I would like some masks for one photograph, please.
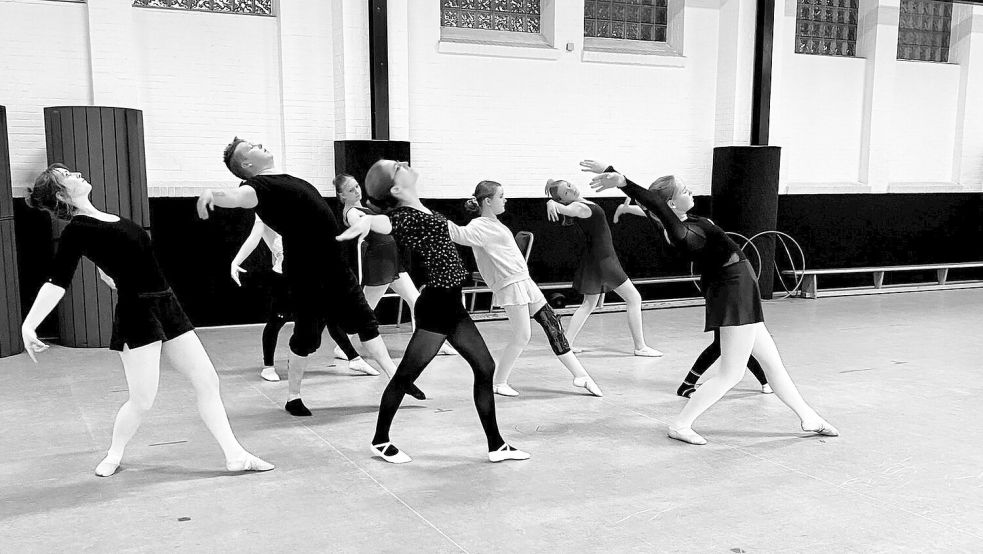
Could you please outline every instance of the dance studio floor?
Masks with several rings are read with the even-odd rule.
[[[370,456],[368,448],[384,377],[354,376],[321,351],[305,381],[305,401],[315,411],[312,418],[292,418],[282,410],[287,383],[267,383],[258,378],[259,327],[201,330],[200,334],[218,369],[233,428],[247,448],[279,466],[270,474],[225,474],[220,451],[198,419],[191,387],[169,368],[163,372],[157,405],[128,449],[120,474],[104,480],[91,473],[108,445],[113,414],[127,394],[117,356],[106,350],[50,349],[37,367],[23,356],[0,360],[0,415],[0,552],[158,551],[217,552],[819,552],[978,551],[983,543],[983,433],[980,422],[983,387],[983,289],[766,303],[769,326],[804,397],[841,430],[841,438],[822,438],[801,433],[794,416],[774,395],[762,395],[750,375],[694,426],[711,441],[706,447],[690,446],[665,438],[665,423],[684,403],[673,391],[710,335],[702,335],[702,307],[644,312],[648,342],[667,354],[659,360],[632,357],[623,313],[594,316],[583,333],[583,361],[607,395],[599,400],[576,390],[537,329],[510,382],[522,395],[514,399],[496,398],[500,425],[507,440],[533,454],[531,461],[489,464],[471,396],[471,373],[459,357],[439,357],[418,383],[433,399],[421,402],[408,399],[396,419],[393,438],[415,461],[396,467]],[[506,321],[479,324],[494,353],[505,344]],[[397,357],[410,337],[405,328],[384,337]],[[285,330],[277,365],[285,365]]]

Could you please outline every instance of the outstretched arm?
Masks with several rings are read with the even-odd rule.
[[[485,242],[485,238],[481,232],[471,224],[460,226],[448,220],[447,222],[449,234],[452,241],[465,246],[476,247],[481,247]]]
[[[390,234],[392,231],[391,221],[386,215],[371,215],[355,209],[350,209],[346,217],[348,225],[352,227],[364,220],[368,220],[369,230],[381,234]],[[366,226],[366,223],[361,224]]]
[[[45,350],[49,347],[39,340],[36,333],[36,329],[55,307],[65,294],[65,289],[60,286],[44,282],[31,308],[22,325],[22,338],[28,354],[33,361],[37,363],[36,354]]]
[[[258,204],[258,199],[255,189],[248,185],[243,185],[233,189],[217,189],[207,190],[200,195],[197,202],[197,208],[198,214],[201,219],[208,219],[209,213],[214,207],[231,208],[255,208]]]
[[[689,230],[665,201],[660,198],[655,193],[644,188],[629,180],[609,167],[609,171],[596,176],[591,183],[592,188],[599,191],[617,187],[656,217],[665,228],[667,235],[672,243],[684,242],[689,234]]]
[[[568,205],[564,205],[551,199],[547,201],[547,214],[548,220],[554,222],[559,220],[559,215],[564,215],[570,217],[588,219],[591,215],[590,208],[585,204],[581,202],[574,202]]]
[[[340,241],[364,238],[371,231],[383,234],[392,234],[392,226],[390,218],[385,215],[371,215],[363,214],[362,216],[354,220],[349,228],[335,238]]]

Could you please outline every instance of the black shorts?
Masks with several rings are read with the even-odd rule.
[[[461,288],[442,288],[426,286],[422,291],[415,305],[414,311],[417,328],[444,335],[452,335],[460,321],[471,318],[463,303]]]
[[[764,321],[758,283],[751,264],[746,259],[720,269],[709,275],[705,274],[701,279],[706,301],[705,331],[711,331],[722,327],[746,325]]]
[[[123,351],[124,346],[132,349],[147,345],[157,341],[165,341],[173,339],[195,329],[171,289],[159,292],[139,293],[134,295],[120,294],[114,316],[110,346],[110,350]]]
[[[379,327],[373,310],[369,307],[353,274],[349,270],[347,279],[332,283],[320,283],[313,286],[291,283],[290,288],[290,302],[293,307],[294,319],[294,329],[290,341],[291,352],[301,356],[306,356],[314,352],[320,347],[322,334],[328,323],[335,324],[347,334],[357,334],[363,342],[379,337]]]

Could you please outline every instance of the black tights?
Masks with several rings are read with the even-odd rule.
[[[720,333],[718,329],[714,329],[714,341],[699,355],[692,368],[676,392],[680,396],[689,397],[696,388],[696,384],[700,378],[715,361],[720,357],[721,353]],[[747,367],[762,386],[768,383],[763,371],[760,365],[752,354],[749,358]]]
[[[474,374],[473,398],[487,441],[489,451],[495,451],[505,443],[500,434],[496,418],[492,380],[495,364],[484,341],[471,318],[466,316],[460,319],[450,334],[446,335],[418,328],[414,332],[394,375],[387,386],[382,397],[375,435],[372,443],[376,445],[390,442],[390,427],[406,391],[415,381],[434,357],[446,339],[469,364]]]
[[[272,312],[263,330],[262,336],[263,362],[264,366],[269,367],[274,366],[274,354],[278,337],[280,331],[287,321],[287,314],[280,312]],[[347,335],[342,329],[333,323],[329,323],[327,327],[330,335],[336,344],[341,348],[348,360],[351,360],[359,356]]]

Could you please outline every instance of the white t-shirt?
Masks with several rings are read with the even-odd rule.
[[[491,290],[497,291],[513,283],[529,278],[528,266],[509,228],[496,218],[484,217],[477,217],[464,227],[448,222],[449,233],[452,240],[456,243],[472,247],[479,271]]]

